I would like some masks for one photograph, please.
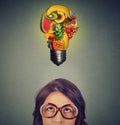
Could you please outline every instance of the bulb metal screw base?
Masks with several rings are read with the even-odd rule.
[[[50,49],[50,58],[52,62],[58,66],[63,63],[66,59],[66,50],[54,50]]]

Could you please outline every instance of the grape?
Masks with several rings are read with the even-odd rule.
[[[67,28],[65,29],[66,33],[70,33],[71,32],[70,28]]]
[[[73,19],[72,22],[72,24],[76,24],[76,19]]]

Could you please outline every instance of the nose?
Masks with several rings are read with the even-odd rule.
[[[55,122],[58,123],[62,123],[63,119],[62,115],[61,115],[60,111],[58,111],[55,117],[53,118],[55,118]]]

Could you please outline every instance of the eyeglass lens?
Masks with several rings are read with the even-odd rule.
[[[51,118],[55,116],[59,110],[61,114],[64,118],[68,119],[72,119],[76,117],[78,113],[78,111],[76,107],[70,104],[65,105],[60,108],[59,108],[55,105],[51,103],[49,103],[45,105],[42,105],[40,111],[41,109],[41,113],[44,117],[49,118]]]

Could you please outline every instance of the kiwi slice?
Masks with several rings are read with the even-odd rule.
[[[51,13],[50,15],[46,15],[45,13],[46,18],[48,18],[50,20],[54,20],[58,18],[58,16],[56,12]]]

